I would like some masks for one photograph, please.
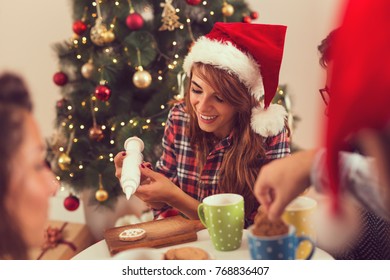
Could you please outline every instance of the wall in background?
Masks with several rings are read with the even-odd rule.
[[[324,108],[318,93],[318,88],[322,87],[324,82],[322,70],[318,63],[318,57],[317,46],[337,24],[340,0],[335,0],[248,0],[250,7],[258,12],[260,16],[256,22],[263,23],[282,24],[288,27],[285,47],[284,58],[280,75],[280,84],[286,84],[292,101],[293,112],[301,118],[293,135],[293,141],[302,148],[310,148],[318,145]],[[60,98],[58,87],[53,84],[52,79],[53,74],[58,70],[58,60],[52,48],[54,43],[68,39],[72,36],[72,26],[71,1],[65,0],[49,0],[31,1],[15,0],[11,1],[0,0],[0,67],[0,71],[11,70],[22,74],[26,79],[32,93],[35,106],[35,113],[44,136],[50,136],[53,128],[56,101]],[[52,201],[52,218],[62,218],[66,220],[83,220],[82,210],[71,213],[63,209],[62,204],[64,194],[58,194]]]

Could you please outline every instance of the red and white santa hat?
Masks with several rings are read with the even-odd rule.
[[[210,33],[199,38],[192,47],[183,64],[183,68],[186,72],[188,76],[190,76],[192,65],[197,62],[213,65],[230,73],[235,74],[248,89],[251,95],[261,102],[261,106],[252,109],[251,127],[257,133],[265,137],[277,135],[284,129],[287,112],[283,106],[275,104],[270,104],[276,92],[278,86],[279,74],[283,54],[286,26],[262,24],[232,23],[225,23],[217,22],[214,26]]]

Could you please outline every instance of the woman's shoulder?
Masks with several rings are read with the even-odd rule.
[[[189,120],[189,116],[187,112],[185,103],[182,99],[182,101],[178,101],[173,104],[170,110],[169,114],[169,118],[172,119],[179,119],[184,121],[188,121]]]

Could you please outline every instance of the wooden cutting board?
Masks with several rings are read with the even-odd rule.
[[[112,256],[122,251],[133,248],[145,247],[158,248],[180,244],[197,240],[197,231],[205,228],[199,220],[189,220],[179,215],[159,220],[136,224],[107,229],[104,234],[105,239],[111,256]],[[119,235],[122,231],[132,228],[143,228],[146,232],[146,236],[142,239],[135,241],[123,241],[119,240]]]

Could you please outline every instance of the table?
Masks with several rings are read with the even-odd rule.
[[[250,256],[248,248],[247,235],[247,230],[244,230],[243,238],[241,246],[239,249],[232,251],[218,251],[214,249],[206,229],[198,232],[197,234],[198,240],[196,241],[186,243],[157,249],[151,248],[141,248],[133,249],[121,252],[112,257],[110,255],[108,248],[104,239],[87,248],[72,258],[72,260],[97,260],[120,259],[137,259],[141,260],[150,259],[162,259],[163,254],[170,248],[188,246],[192,246],[201,248],[209,252],[212,259],[221,260],[249,260]],[[313,258],[315,260],[329,260],[334,259],[330,254],[318,248],[316,248]]]

